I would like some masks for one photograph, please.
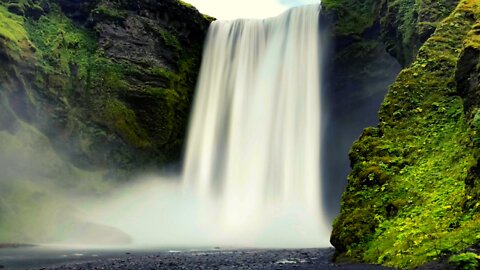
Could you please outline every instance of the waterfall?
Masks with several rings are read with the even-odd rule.
[[[329,229],[323,213],[321,197],[321,81],[321,72],[322,47],[319,41],[319,5],[312,5],[292,9],[278,17],[261,20],[214,21],[209,30],[192,115],[182,179],[184,187],[217,209],[215,219],[217,231],[221,238],[237,237],[236,243],[240,245],[279,247],[309,247],[328,246]]]
[[[294,8],[275,18],[260,20],[217,21],[211,25],[207,39],[190,126],[182,175],[147,176],[114,192],[106,198],[95,200],[88,198],[80,204],[90,215],[89,219],[118,229],[131,236],[135,247],[201,248],[206,247],[257,248],[301,248],[329,246],[330,226],[322,207],[321,174],[322,108],[321,103],[322,45],[319,41],[319,5]]]

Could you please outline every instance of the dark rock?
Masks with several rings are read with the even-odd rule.
[[[99,1],[100,0],[82,0],[78,1],[64,0],[56,0],[56,1],[60,6],[61,7],[63,12],[69,17],[77,21],[84,22],[86,21],[89,16],[92,9],[96,6]]]
[[[469,243],[464,239],[454,236],[460,232],[471,235],[470,228],[461,225],[464,217],[470,218],[469,213],[478,206],[480,195],[479,175],[480,167],[473,162],[478,156],[480,123],[478,85],[478,66],[480,53],[473,47],[478,47],[475,22],[470,14],[478,14],[478,8],[461,1],[457,9],[439,24],[434,35],[420,48],[418,56],[416,47],[433,32],[430,26],[424,28],[421,22],[435,21],[448,13],[457,1],[425,1],[408,10],[409,3],[402,1],[382,1],[388,7],[384,23],[388,32],[395,28],[394,37],[387,45],[387,49],[398,50],[396,57],[405,65],[416,55],[414,63],[408,68],[403,70],[391,86],[379,112],[380,122],[376,129],[367,129],[354,144],[350,153],[352,171],[348,178],[348,185],[343,195],[341,215],[334,222],[331,242],[336,248],[337,260],[349,256],[361,261],[379,262],[404,268],[414,268],[421,262],[438,259],[452,251],[466,248]],[[445,228],[445,235],[434,239],[426,238],[420,245],[409,244],[420,241],[420,235],[410,235],[404,238],[397,237],[401,231],[411,232],[416,229],[403,223],[390,222],[404,220],[416,225],[420,223],[427,229],[424,233],[434,234]],[[435,203],[444,199],[447,195],[434,193],[422,187],[440,186],[450,195],[461,181],[465,181],[467,187],[458,189],[458,194],[448,201],[452,206],[443,207]],[[436,251],[436,244],[449,238],[449,248],[443,248],[431,256],[421,250]],[[462,172],[451,175],[451,164],[463,164],[461,160],[468,160]],[[448,138],[457,138],[453,146],[446,151],[440,148],[450,142]],[[411,15],[409,22],[402,27],[398,27],[404,15]],[[458,180],[453,183],[444,181],[447,176]],[[449,220],[442,220],[440,216],[459,216]],[[409,172],[415,172],[413,179],[407,172],[400,168],[408,168]],[[439,4],[444,7],[441,12],[435,13]],[[434,134],[435,140],[423,141]],[[432,212],[439,212],[438,216],[429,216]],[[408,32],[411,36],[401,36]],[[405,192],[396,193],[404,188]],[[447,162],[434,164],[438,161]]]
[[[357,270],[390,269],[378,266],[362,264],[334,264],[329,260],[334,250],[328,249],[311,249],[302,251],[305,258],[301,259],[296,257],[299,251],[291,250],[248,250],[247,252],[240,250],[231,250],[227,252],[215,251],[191,252],[184,252],[172,254],[164,252],[159,253],[155,256],[147,255],[138,255],[132,256],[127,260],[123,259],[122,257],[103,259],[87,263],[75,263],[49,268],[47,269],[146,269],[243,269],[247,270],[266,269],[297,269],[314,270],[318,269],[327,270]]]
[[[49,138],[59,153],[78,167],[89,170],[105,169],[110,171],[105,177],[112,178],[124,178],[136,169],[157,168],[169,162],[175,162],[179,159],[183,144],[192,98],[200,63],[204,40],[210,21],[194,8],[175,0],[161,1],[140,0],[136,1],[85,0],[81,1],[59,0],[54,2],[47,0],[35,0],[24,6],[20,6],[23,15],[31,18],[31,24],[27,31],[33,44],[26,43],[28,47],[12,50],[11,45],[0,43],[0,73],[2,112],[0,119],[0,131],[12,128],[17,118],[34,125]],[[36,27],[53,27],[43,24],[42,14],[55,24],[54,14],[59,11],[49,8],[53,3],[58,4],[67,18],[62,25],[54,26],[50,33]],[[61,44],[50,48],[44,44],[44,39],[54,38],[63,35]],[[77,40],[66,40],[64,31],[77,32]],[[66,65],[60,65],[60,55],[71,57]],[[47,63],[48,69],[38,63]]]
[[[351,38],[363,38],[370,39],[374,38],[379,41],[383,42],[388,52],[393,56],[404,66],[408,66],[415,58],[418,51],[421,46],[434,32],[436,28],[435,25],[452,12],[458,3],[458,0],[424,1],[420,3],[413,1],[396,1],[374,0],[367,1],[345,0],[324,0],[322,3],[330,17],[334,19],[334,24],[337,35],[343,36],[343,42]]]
[[[24,10],[22,7],[22,6],[16,4],[12,4],[8,6],[8,11],[17,15],[23,16],[25,15]]]
[[[480,90],[479,79],[480,73],[478,69],[478,65],[480,60],[480,49],[469,46],[464,49],[458,61],[457,67],[455,75],[455,80],[457,83],[457,91],[459,95],[463,98],[464,102],[464,107],[467,114],[471,113],[474,108],[480,108],[480,95],[478,94],[479,88]]]

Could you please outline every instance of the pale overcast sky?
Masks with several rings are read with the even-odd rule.
[[[214,17],[218,19],[225,20],[240,18],[265,18],[275,16],[291,7],[308,4],[320,3],[320,0],[184,0],[184,1],[192,4],[203,13]]]

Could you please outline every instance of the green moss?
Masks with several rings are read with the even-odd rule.
[[[419,48],[423,43],[434,31],[441,20],[449,15],[455,5],[455,1],[439,0],[394,0],[385,5],[385,10],[381,13],[380,23],[383,29],[387,29],[382,32],[382,37],[399,60],[404,64],[409,64],[413,59]]]
[[[28,36],[37,49],[36,54],[38,65],[45,75],[37,78],[40,85],[45,88],[56,92],[63,91],[67,102],[72,106],[87,106],[93,119],[100,124],[105,125],[120,136],[129,144],[137,148],[145,148],[151,145],[145,131],[139,126],[134,112],[119,101],[112,97],[112,93],[118,93],[135,90],[135,87],[125,80],[126,75],[142,74],[142,70],[127,62],[115,62],[105,57],[102,51],[97,49],[97,40],[93,32],[75,24],[61,12],[58,6],[52,6],[52,12],[42,17],[38,20],[29,20],[27,24]],[[81,99],[74,95],[75,91],[82,91]]]
[[[386,45],[388,51],[398,59],[401,64],[406,65],[412,62],[419,48],[423,43],[434,31],[441,20],[449,15],[454,8],[457,1],[441,0],[395,0],[391,1],[379,0],[363,0],[359,1],[351,0],[323,0],[322,4],[328,12],[333,13],[335,18],[335,34],[342,36],[354,36],[357,38],[364,36],[371,38],[371,34],[379,30],[380,37]],[[375,31],[366,31],[370,29]]]
[[[188,121],[190,104],[192,93],[190,86],[195,83],[188,79],[195,78],[194,74],[197,60],[193,57],[188,57],[179,61],[179,73],[174,73],[161,67],[155,67],[149,70],[150,74],[163,77],[169,80],[168,89],[158,88],[147,88],[147,92],[153,95],[157,98],[162,101],[164,113],[163,112],[162,118],[165,123],[165,130],[169,130],[169,140],[172,140],[172,146],[179,147],[183,145],[183,140]]]
[[[473,131],[464,113],[462,98],[455,95],[454,73],[463,42],[467,42],[475,22],[470,15],[480,13],[480,8],[473,0],[461,2],[454,13],[439,25],[436,32],[419,51],[416,61],[401,73],[390,89],[380,112],[380,126],[376,129],[367,129],[353,147],[350,155],[353,165],[348,187],[342,199],[342,211],[340,217],[335,221],[332,242],[340,252],[358,260],[400,268],[412,268],[445,255],[460,251],[480,240],[480,216],[475,209],[465,210],[463,204],[466,193],[465,181],[471,168],[476,165],[476,149],[472,147]]]
[[[376,0],[323,0],[322,4],[326,9],[334,12],[337,18],[335,32],[340,35],[361,34],[375,22],[375,18],[377,18],[378,9],[380,6],[380,1]]]
[[[215,21],[217,19],[213,17],[205,14],[203,14],[203,18],[208,21],[211,22]]]
[[[478,259],[479,261],[479,257],[478,255],[474,253],[468,252],[469,253],[464,253],[451,256],[448,261],[449,264],[454,265],[460,269],[469,270],[473,270],[478,269],[479,264]]]
[[[402,42],[405,44],[412,44],[412,39],[416,31],[417,9],[417,4],[415,0],[396,0],[388,7],[398,11],[397,23],[400,25],[399,29],[402,34]]]
[[[98,36],[90,24],[81,24],[68,17],[54,1],[48,1],[50,9],[41,16],[19,16],[11,13],[4,6],[0,4],[0,22],[5,20],[9,27],[0,28],[5,37],[5,44],[12,44],[24,57],[29,52],[28,66],[32,66],[34,82],[25,82],[25,90],[33,109],[50,110],[54,107],[58,117],[67,119],[60,124],[66,126],[65,136],[76,136],[83,139],[72,146],[83,163],[94,151],[89,150],[90,145],[95,145],[100,140],[120,140],[123,148],[115,152],[112,163],[118,162],[120,167],[134,167],[132,153],[139,150],[147,156],[177,158],[181,150],[187,124],[191,99],[200,63],[201,44],[194,40],[186,45],[178,39],[181,26],[174,25],[165,27],[162,23],[157,24],[150,20],[144,20],[145,28],[149,35],[157,35],[159,45],[168,52],[168,68],[156,67],[154,61],[145,60],[141,63],[133,59],[118,58],[98,46]],[[107,16],[106,20],[126,18],[127,14],[125,1],[103,1],[96,5],[91,15]],[[8,4],[17,5],[29,13],[39,1],[23,0],[16,1],[12,0]],[[94,138],[84,145],[83,136],[89,137],[80,128],[90,127],[104,135]],[[203,25],[202,18],[199,14],[193,23]],[[140,102],[150,102],[145,108]],[[162,158],[158,163],[164,162],[167,158]],[[184,9],[175,5],[174,9]],[[20,47],[28,45],[28,50]],[[85,134],[79,137],[77,133]]]
[[[14,53],[17,59],[23,48],[24,48],[28,45],[27,38],[27,33],[24,27],[24,21],[23,17],[14,14],[9,12],[4,6],[0,5],[0,43],[2,43]]]
[[[120,10],[116,7],[108,5],[104,3],[100,3],[93,11],[92,9],[92,13],[106,16],[112,19],[118,19],[122,20],[126,18],[128,14],[125,10]]]
[[[46,16],[42,16],[38,21],[34,20],[29,20],[26,26],[29,37],[37,49],[37,57],[43,69],[49,73],[58,73],[70,76],[78,76],[81,78],[86,78],[88,74],[95,56],[96,46],[96,39],[90,31],[77,26],[59,10],[59,6],[52,6],[53,11]]]
[[[165,30],[161,30],[159,33],[161,36],[163,40],[166,45],[174,48],[178,51],[182,50],[181,49],[181,46],[179,42],[175,36],[169,32]]]
[[[190,9],[194,9],[196,8],[192,5],[188,3],[181,0],[177,0],[177,3],[178,1],[181,5]]]
[[[177,53],[181,53],[182,49],[182,47],[180,43],[174,34],[170,32],[170,30],[156,24],[154,24],[150,22],[146,22],[144,26],[150,31],[151,31],[157,34],[162,40],[165,45],[170,47],[176,50]]]
[[[141,72],[131,64],[122,62],[118,63],[113,61],[105,56],[103,51],[98,49],[96,35],[90,30],[77,25],[69,18],[64,15],[60,10],[58,6],[52,5],[52,12],[42,17],[38,20],[29,20],[26,26],[28,32],[28,36],[37,50],[36,51],[37,62],[43,72],[49,75],[59,75],[68,80],[72,80],[80,86],[85,88],[87,94],[95,94],[90,91],[94,88],[102,88],[105,90],[121,90],[128,89],[129,85],[124,79],[126,73],[135,73]],[[44,87],[49,88],[49,84]],[[39,80],[45,80],[40,77]]]
[[[112,129],[118,131],[123,138],[127,141],[131,143],[136,147],[141,148],[146,148],[150,146],[150,142],[148,137],[145,131],[138,126],[136,116],[134,112],[121,102],[113,98],[111,98],[106,101],[105,108],[103,111],[103,117],[106,121],[107,125]]]

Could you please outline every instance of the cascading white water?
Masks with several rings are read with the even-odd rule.
[[[322,49],[319,39],[319,5],[312,5],[293,9],[278,17],[262,20],[217,21],[211,25],[207,39],[189,133],[183,179],[184,186],[218,209],[215,219],[217,230],[222,239],[241,235],[245,245],[274,247],[279,246],[328,246],[329,229],[322,215],[320,177],[321,151],[321,85],[320,81]]]
[[[89,199],[79,205],[85,205],[91,220],[114,227],[130,235],[135,246],[143,247],[237,247],[300,248],[329,246],[330,229],[322,214],[320,178],[321,152],[321,68],[322,48],[319,42],[319,5],[294,8],[277,18],[261,20],[214,21],[209,32],[189,132],[186,156],[181,183],[175,176],[170,178],[154,176],[116,191],[111,196],[96,201]]]

